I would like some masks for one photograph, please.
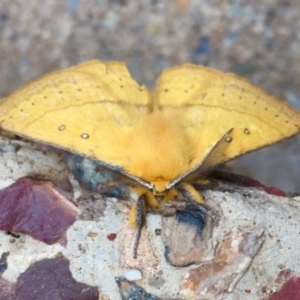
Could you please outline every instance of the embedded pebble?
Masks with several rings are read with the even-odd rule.
[[[135,269],[131,269],[127,271],[126,270],[125,277],[128,281],[134,281],[142,279],[142,274],[139,270]]]

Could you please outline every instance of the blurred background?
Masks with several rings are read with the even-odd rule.
[[[185,62],[189,62],[206,65],[223,71],[236,73],[247,78],[271,94],[300,109],[300,1],[294,0],[229,1],[217,0],[167,0],[163,1],[155,0],[132,1],[126,0],[27,0],[1,0],[0,5],[0,96],[3,98],[26,83],[50,71],[93,59],[125,61],[135,79],[153,88],[157,77],[162,69]],[[275,186],[289,192],[300,192],[300,135],[278,144],[247,155],[228,164],[227,167],[233,172],[253,177],[268,185]]]

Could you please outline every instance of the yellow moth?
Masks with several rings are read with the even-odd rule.
[[[186,64],[165,70],[158,79],[156,89],[150,93],[145,86],[138,85],[131,77],[124,63],[115,62],[102,62],[96,60],[51,73],[25,86],[0,102],[0,125],[2,129],[30,139],[56,146],[87,157],[108,168],[126,176],[129,188],[139,195],[138,200],[129,213],[129,222],[132,227],[138,227],[140,232],[145,214],[149,208],[158,208],[171,200],[177,199],[203,205],[204,201],[200,193],[194,188],[194,184],[203,178],[203,174],[211,170],[220,164],[251,151],[270,145],[299,133],[300,129],[300,113],[284,103],[267,94],[247,81],[233,74],[227,74],[201,66]]]

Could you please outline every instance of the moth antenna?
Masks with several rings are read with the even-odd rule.
[[[133,254],[133,258],[136,258],[137,256],[137,251],[140,238],[143,225],[144,225],[145,207],[145,195],[141,195],[138,200],[137,202],[136,209],[136,218],[137,232],[134,244]]]

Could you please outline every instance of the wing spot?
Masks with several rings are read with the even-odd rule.
[[[123,85],[120,85],[120,88],[123,88]]]
[[[183,91],[186,93],[189,91],[187,90]]]
[[[59,91],[59,94],[63,94],[63,92],[61,91]]]
[[[24,110],[22,109],[19,110],[22,112],[24,112]]]
[[[167,92],[170,90],[166,89],[163,91]]]
[[[86,139],[90,138],[89,137],[89,134],[85,133],[83,133],[82,135],[81,133],[81,138]]]
[[[223,98],[225,95],[225,93],[222,93]]]
[[[64,125],[60,125],[58,128],[59,131],[61,131],[65,130],[66,126]]]
[[[277,113],[275,116],[276,117],[278,117]]]
[[[81,92],[81,89],[79,88],[76,90],[79,92]]]
[[[225,141],[229,143],[232,141],[232,137],[228,136],[226,136]]]
[[[264,110],[268,110],[268,108],[266,106]]]
[[[35,105],[34,101],[33,103],[32,101],[31,105]]]
[[[45,96],[44,95],[44,99],[47,99],[49,97]]]
[[[286,119],[285,123],[289,123],[288,119],[287,121]]]
[[[245,127],[244,132],[245,134],[249,135],[250,133],[250,131],[246,128]]]
[[[139,90],[141,93],[143,90],[143,88],[140,87]]]
[[[256,101],[254,101],[253,104],[256,104]]]

